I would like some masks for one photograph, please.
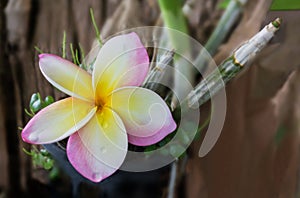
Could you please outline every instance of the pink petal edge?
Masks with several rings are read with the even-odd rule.
[[[128,148],[128,139],[125,131],[125,127],[118,115],[108,108],[104,108],[103,112],[98,112],[87,125],[82,128],[76,133],[75,133],[69,138],[67,146],[67,155],[69,160],[72,165],[81,175],[94,182],[99,182],[111,175],[122,165],[126,156]],[[101,119],[106,116],[106,119]]]
[[[54,103],[46,107],[40,111],[30,120],[22,131],[21,136],[23,141],[32,144],[46,144],[56,142],[65,138],[72,134],[87,123],[95,114],[97,109],[92,105],[88,106],[89,103],[72,97],[69,97],[62,100],[57,101]],[[54,116],[58,119],[60,115],[65,118],[64,114],[59,113],[59,109],[63,109],[65,110],[67,103],[72,102],[72,106],[75,101],[77,101],[76,108],[80,107],[79,104],[82,105],[83,103],[87,105],[85,109],[89,111],[81,120],[77,122],[75,126],[70,126],[66,131],[62,131],[56,138],[49,140],[49,137],[46,135],[53,132],[53,128],[58,127],[60,123],[54,122],[56,123],[50,123],[54,120],[50,118]],[[38,132],[35,136],[39,136],[41,137],[32,138],[31,135]],[[61,122],[64,122],[64,126],[66,126],[66,120],[61,120]],[[76,118],[74,116],[73,120]],[[48,140],[45,140],[45,136],[46,138]]]
[[[70,136],[67,146],[66,150],[68,159],[74,168],[79,173],[84,177],[94,182],[99,182],[105,179],[111,175],[116,171],[118,170],[118,169],[110,167],[96,159],[90,154],[87,153],[86,149],[80,141],[78,141],[80,138],[78,134],[79,133],[74,133],[74,134]],[[101,173],[95,173],[92,169],[91,164],[98,167],[105,167],[105,171],[103,168]],[[77,160],[79,156],[80,160]],[[92,162],[90,163],[87,162]]]
[[[164,126],[163,128],[153,135],[152,136],[144,137],[139,137],[128,134],[128,142],[135,145],[140,146],[148,146],[157,143],[170,134],[175,130],[177,126],[174,120],[172,118],[169,124]]]

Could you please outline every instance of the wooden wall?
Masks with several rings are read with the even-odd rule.
[[[197,154],[201,142],[195,142],[189,150],[189,157],[184,184],[186,188],[186,197],[194,198],[199,197],[295,197],[299,189],[299,174],[300,86],[300,75],[299,70],[300,62],[299,11],[287,12],[267,13],[271,0],[262,1],[252,0],[245,8],[245,14],[226,43],[220,49],[214,60],[218,63],[226,57],[236,46],[259,30],[268,13],[271,20],[280,15],[284,20],[284,24],[277,37],[272,41],[273,45],[266,49],[250,70],[238,79],[234,80],[227,88],[228,106],[226,122],[219,141],[212,151],[205,157],[200,159]],[[67,34],[67,43],[81,44],[85,51],[88,51],[94,39],[94,31],[89,14],[89,7],[93,8],[96,20],[104,38],[109,35],[125,28],[148,25],[154,25],[160,14],[155,0],[142,1],[134,0],[50,0],[0,0],[0,143],[0,197],[2,192],[9,193],[12,197],[32,190],[31,182],[39,178],[33,178],[31,163],[29,157],[23,153],[22,148],[29,148],[21,141],[18,126],[24,126],[28,119],[23,109],[28,107],[30,97],[33,92],[40,92],[42,96],[52,95],[58,98],[63,95],[52,88],[40,74],[37,64],[37,52],[33,49],[36,45],[45,52],[61,54],[61,46],[64,30]],[[194,37],[204,42],[219,16],[220,11],[216,10],[216,1],[209,1],[199,0],[193,14],[189,16],[190,25]],[[278,139],[279,130],[286,130],[282,137]],[[68,49],[67,58],[72,58]]]

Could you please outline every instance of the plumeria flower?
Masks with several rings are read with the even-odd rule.
[[[61,91],[71,96],[56,102],[43,109],[31,119],[22,132],[23,141],[33,144],[47,144],[59,141],[69,136],[66,150],[69,161],[78,172],[91,181],[98,182],[114,173],[123,164],[127,152],[128,142],[135,145],[144,146],[156,143],[175,130],[176,126],[169,109],[165,102],[159,95],[152,91],[138,86],[142,84],[149,70],[149,57],[138,36],[134,33],[114,37],[106,42],[99,52],[96,58],[92,75],[67,60],[51,54],[40,54],[39,64],[41,72],[50,83]]]

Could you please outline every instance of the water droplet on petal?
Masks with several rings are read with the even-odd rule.
[[[93,180],[97,181],[101,181],[102,179],[102,177],[100,173],[93,173],[92,177],[93,179]]]
[[[101,124],[103,121],[103,117],[101,115],[98,119]]]
[[[35,142],[39,140],[38,135],[39,134],[33,133],[31,134],[30,134],[28,138],[31,142]]]
[[[107,128],[108,126],[109,125],[105,122],[102,123],[103,128]]]
[[[107,151],[105,147],[101,147],[100,149],[101,153],[106,153],[106,151]]]

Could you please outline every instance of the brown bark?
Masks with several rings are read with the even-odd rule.
[[[5,123],[6,121],[4,117],[6,113],[3,108],[4,98],[4,90],[3,92],[4,87],[3,87],[2,83],[1,83],[0,90],[1,97],[0,98],[0,157],[1,161],[0,166],[0,173],[3,177],[0,181],[0,194],[3,189],[7,189],[9,185],[8,184],[8,177],[7,173],[8,165],[8,160],[6,138],[6,128]],[[4,13],[4,9],[7,3],[7,1],[1,0],[0,3],[0,63],[4,63],[3,64],[7,63],[7,57],[5,53],[6,42],[6,32],[4,27],[6,26]],[[3,67],[0,67],[0,82],[4,82],[5,78],[5,71]]]
[[[74,47],[78,49],[80,44],[87,54],[95,37],[95,33],[90,16],[90,8],[94,10],[95,19],[100,30],[103,26],[106,18],[110,18],[120,3],[124,6],[120,11],[126,14],[114,20],[124,19],[118,25],[115,23],[106,25],[107,33],[104,38],[121,30],[127,27],[132,27],[141,24],[139,18],[132,13],[132,9],[139,9],[142,4],[138,1],[100,1],[90,0],[86,1],[64,0],[55,0],[51,1],[45,0],[1,0],[1,13],[0,26],[1,34],[0,59],[1,65],[0,72],[1,82],[0,89],[1,93],[0,104],[0,130],[0,154],[1,158],[0,163],[0,193],[2,188],[7,190],[11,190],[11,197],[18,197],[21,191],[26,192],[33,190],[35,187],[31,185],[33,175],[36,177],[31,166],[30,157],[25,154],[22,150],[23,147],[29,149],[29,145],[23,143],[19,135],[18,126],[23,127],[30,118],[24,112],[24,108],[28,108],[29,101],[33,92],[40,92],[42,97],[51,95],[58,99],[64,95],[53,88],[42,76],[38,68],[37,59],[38,52],[33,49],[35,45],[45,52],[61,55],[62,51],[62,47],[63,32],[66,31],[67,39],[67,59],[71,60],[71,55],[68,44],[73,43]],[[129,18],[136,19],[138,23],[131,23]]]

